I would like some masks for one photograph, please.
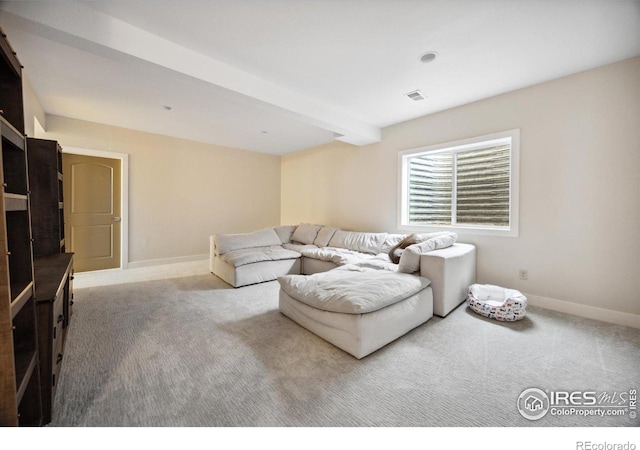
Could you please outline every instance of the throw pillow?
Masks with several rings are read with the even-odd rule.
[[[296,229],[291,237],[292,241],[301,243],[306,244],[312,244],[317,237],[318,231],[323,227],[319,225],[314,225],[306,223],[301,223]]]
[[[313,243],[319,247],[326,247],[334,234],[338,229],[337,227],[323,226],[319,231]]]
[[[283,244],[288,243],[291,241],[291,237],[296,228],[296,226],[278,226],[274,228],[275,231],[278,235],[282,243]]]
[[[398,264],[403,253],[405,249],[411,245],[416,244],[422,242],[418,234],[410,234],[401,240],[394,246],[389,250],[389,256],[391,260],[394,264]]]
[[[418,271],[420,267],[420,255],[419,251],[417,247],[422,244],[415,244],[408,247],[403,251],[399,261],[398,271],[404,273],[413,273]]]

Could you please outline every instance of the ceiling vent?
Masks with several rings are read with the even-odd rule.
[[[427,98],[426,97],[421,91],[417,90],[416,90],[405,94],[408,98],[409,98],[415,101],[423,100]]]

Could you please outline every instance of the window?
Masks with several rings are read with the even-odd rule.
[[[450,143],[404,151],[399,154],[400,177],[399,228],[414,231],[425,231],[430,229],[445,228],[467,233],[518,236],[518,185],[519,129],[506,132]]]

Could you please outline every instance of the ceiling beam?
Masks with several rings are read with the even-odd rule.
[[[95,52],[108,58],[115,52],[166,68],[225,89],[240,101],[273,111],[308,124],[333,132],[337,140],[360,146],[381,141],[381,128],[357,119],[342,111],[264,79],[150,33],[92,8],[75,2],[1,2],[0,9],[28,21],[31,29],[44,37],[70,46]]]

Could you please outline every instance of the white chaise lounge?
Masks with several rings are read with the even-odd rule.
[[[279,308],[282,313],[303,327],[348,353],[359,359],[377,350],[429,320],[433,315],[433,298],[429,280],[419,276],[347,265],[337,269],[308,276],[300,275],[288,275],[278,279],[281,286],[279,297]]]

